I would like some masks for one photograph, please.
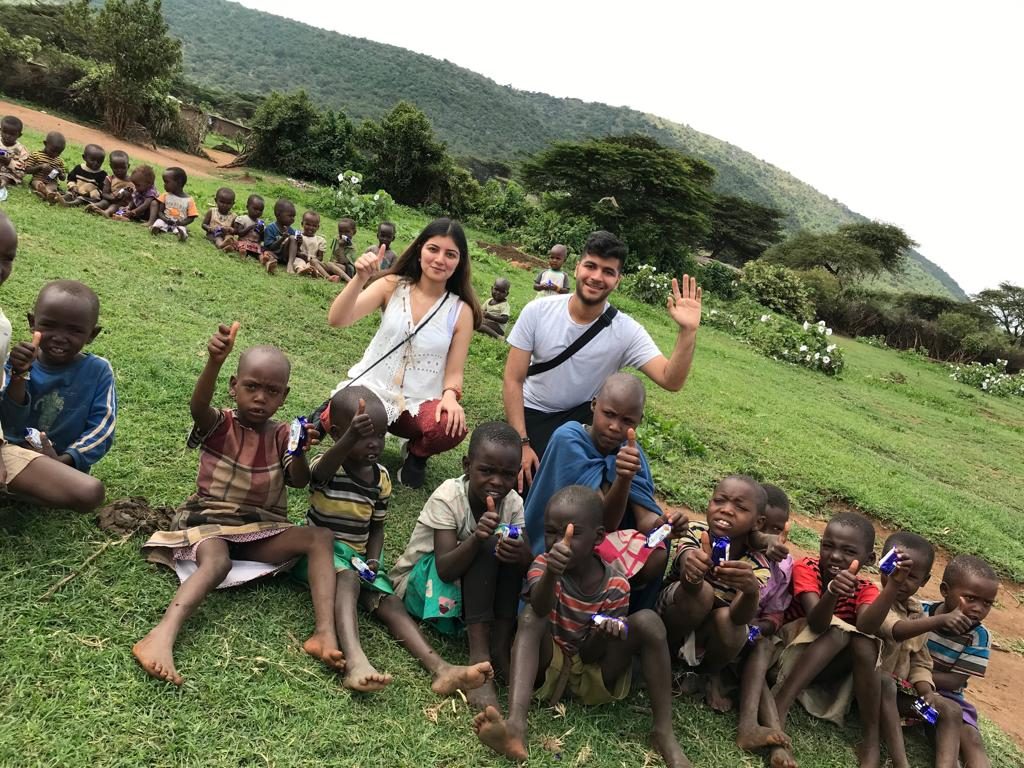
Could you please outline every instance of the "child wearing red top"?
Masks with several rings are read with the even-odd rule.
[[[879,660],[879,640],[858,630],[857,620],[879,594],[874,584],[857,576],[860,566],[874,562],[874,530],[869,520],[858,514],[844,512],[833,517],[822,535],[818,558],[803,558],[794,564],[792,580],[793,600],[786,614],[787,622],[779,633],[785,648],[780,659],[778,678],[773,690],[780,722],[784,729],[790,707],[798,698],[809,714],[841,725],[853,697],[857,699],[864,739],[858,750],[861,768],[878,768],[880,759],[879,728],[880,679],[876,671]]]

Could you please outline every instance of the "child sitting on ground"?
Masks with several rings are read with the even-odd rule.
[[[150,226],[155,221],[159,212],[159,194],[155,186],[155,173],[152,167],[148,165],[142,165],[135,169],[131,174],[129,178],[132,189],[130,200],[125,203],[118,203],[110,206],[103,211],[104,216],[122,221],[143,222]]]
[[[106,454],[113,443],[117,417],[117,399],[111,366],[106,359],[81,350],[101,332],[98,323],[100,307],[98,297],[88,286],[76,281],[61,280],[48,283],[41,290],[28,319],[33,335],[33,342],[21,342],[12,349],[9,362],[10,382],[0,402],[0,418],[7,440],[36,448],[42,453],[85,473]],[[26,436],[26,429],[40,430],[37,447]]]
[[[288,521],[286,485],[305,488],[311,479],[304,449],[289,451],[289,425],[272,419],[289,394],[290,361],[279,348],[268,346],[251,347],[240,355],[236,374],[230,377],[228,392],[237,407],[220,409],[210,407],[221,368],[233,349],[238,326],[236,322],[230,329],[222,324],[208,342],[208,360],[196,383],[189,406],[194,424],[187,445],[201,449],[196,492],[178,509],[170,531],[154,533],[142,548],[146,558],[174,569],[182,582],[161,620],[131,651],[148,675],[180,686],[183,681],[176,669],[172,650],[181,627],[212,590],[233,586],[289,568],[302,554],[308,556],[308,573],[315,618],[314,634],[302,645],[305,651],[338,671],[344,668],[343,656],[337,645],[334,617],[335,587],[331,530],[314,526],[296,526]]]
[[[624,699],[629,694],[634,656],[639,656],[653,715],[652,743],[669,767],[691,766],[674,734],[672,725],[671,666],[663,623],[651,609],[628,615],[629,583],[617,567],[602,560],[594,550],[604,536],[605,501],[592,489],[576,485],[561,489],[550,498],[545,511],[544,539],[546,551],[536,557],[529,569],[524,595],[527,605],[521,613],[513,651],[507,720],[503,719],[496,705],[490,705],[474,719],[474,728],[480,740],[491,749],[516,761],[528,760],[527,716],[532,696],[556,705],[566,688],[585,705],[596,705]]]
[[[82,157],[84,162],[76,165],[67,175],[67,192],[60,201],[64,206],[78,206],[98,202],[101,198],[102,192],[108,173],[101,167],[107,155],[103,148],[95,144],[88,144],[84,149]]]
[[[665,622],[670,652],[697,673],[707,676],[706,700],[711,708],[720,711],[727,707],[717,673],[739,655],[748,638],[748,626],[756,617],[761,587],[767,583],[771,572],[768,560],[763,554],[750,548],[750,535],[765,523],[766,494],[761,485],[747,475],[732,475],[719,481],[709,501],[705,523],[691,521],[679,543],[679,550],[657,600],[657,611]],[[723,552],[712,546],[712,540],[727,542]]]
[[[672,536],[682,535],[687,529],[685,516],[671,510],[664,515],[655,497],[654,483],[646,457],[637,442],[635,430],[642,420],[646,398],[645,387],[636,376],[620,372],[607,377],[592,404],[594,425],[588,427],[572,420],[554,431],[527,497],[525,515],[534,554],[541,554],[545,503],[557,490],[568,485],[584,485],[599,491],[605,502],[604,531],[599,553],[606,562],[618,561],[631,586],[631,610],[654,606],[668,558],[668,544],[663,542],[654,547],[647,547],[647,534],[666,523],[673,526]]]
[[[534,290],[540,295],[552,295],[569,293],[569,276],[561,270],[568,253],[566,246],[557,243],[549,251],[549,268],[538,273],[535,279]]]
[[[286,265],[293,261],[296,245],[295,235],[297,234],[291,225],[295,222],[296,212],[294,204],[286,198],[279,198],[274,207],[275,221],[265,227],[263,238],[263,251],[260,259],[262,264],[268,273],[274,273],[278,265]]]
[[[235,200],[235,193],[232,189],[225,187],[220,187],[215,194],[215,206],[208,209],[201,224],[208,240],[220,250],[232,248],[235,241],[234,228],[236,216],[232,211]]]
[[[969,768],[989,768],[990,764],[979,730],[977,709],[966,700],[964,693],[970,677],[984,677],[988,668],[991,640],[988,630],[982,623],[992,608],[997,596],[999,583],[996,573],[984,560],[970,555],[958,555],[949,562],[944,571],[940,588],[942,600],[921,602],[925,616],[920,621],[928,626],[927,647],[933,662],[933,680],[940,694],[958,705],[957,721],[960,725],[959,751],[961,760]]]
[[[503,338],[505,333],[505,327],[508,322],[510,314],[510,308],[508,300],[508,296],[510,289],[510,281],[505,278],[497,278],[492,285],[491,297],[482,305],[483,319],[478,331],[494,338]]]
[[[106,176],[101,191],[100,200],[87,204],[85,211],[91,213],[98,213],[108,217],[119,208],[124,207],[130,204],[135,187],[128,175],[130,162],[127,153],[122,150],[115,150],[110,153],[109,160],[111,174]]]
[[[340,278],[329,273],[324,267],[323,260],[326,247],[326,240],[317,233],[320,226],[320,217],[317,212],[310,210],[304,213],[302,219],[302,232],[296,235],[297,246],[295,250],[294,257],[288,266],[288,272],[296,274],[328,279],[334,282],[339,282]]]
[[[502,679],[508,679],[513,627],[522,579],[531,560],[529,540],[525,537],[522,499],[514,490],[522,457],[518,433],[504,422],[487,422],[477,427],[472,434],[461,477],[446,480],[433,492],[421,511],[407,547],[389,574],[396,594],[404,599],[406,609],[415,619],[426,621],[445,634],[456,634],[464,626],[468,634],[470,666],[490,662]],[[495,687],[489,682],[469,694],[469,705],[478,710],[497,703]],[[521,535],[514,538],[498,526],[518,526]]]
[[[878,768],[880,756],[878,715],[880,684],[877,668],[879,653],[879,639],[858,630],[858,618],[879,595],[873,582],[857,577],[860,567],[874,562],[874,528],[866,518],[856,513],[842,512],[832,518],[822,534],[818,557],[803,557],[794,563],[792,578],[792,600],[778,637],[784,648],[779,664],[778,678],[773,689],[781,727],[784,731],[790,708],[797,699],[811,715],[842,725],[854,694],[857,700],[863,737],[858,753],[861,768]]]
[[[237,238],[235,247],[243,259],[249,256],[260,258],[262,251],[262,246],[265,224],[262,218],[265,206],[264,198],[256,194],[251,194],[246,200],[246,213],[235,218],[234,228]]]
[[[387,221],[379,223],[377,230],[378,248],[382,245],[385,249],[384,255],[379,264],[379,270],[384,271],[390,269],[397,259],[397,254],[391,249],[391,245],[396,237],[397,229],[394,223]]]
[[[14,444],[0,438],[0,489],[29,499],[33,502],[50,507],[71,508],[81,511],[88,511],[103,504],[104,488],[100,481],[39,450]],[[13,225],[4,213],[0,212],[0,284],[4,283],[11,274],[17,250],[17,235]],[[18,360],[2,369],[3,383],[9,394],[11,387],[17,386],[24,390],[24,370],[32,364],[21,355]],[[7,364],[12,325],[0,309],[0,363]],[[45,346],[42,340],[42,333],[37,332],[34,338],[49,358],[53,351],[53,340],[48,332]],[[73,301],[57,309],[57,321],[62,323],[66,315],[75,315],[77,311]],[[17,434],[18,443],[24,439],[25,433],[23,429]],[[19,374],[16,380],[12,368]],[[41,314],[37,306],[36,315]]]
[[[0,188],[20,184],[24,175],[26,162],[29,157],[29,152],[19,141],[23,131],[23,122],[15,116],[7,115],[0,122]]]
[[[337,224],[338,237],[332,244],[332,260],[324,265],[330,273],[338,276],[340,281],[348,282],[355,273],[354,265],[356,258],[354,240],[357,230],[356,222],[350,218],[340,218]]]
[[[55,203],[61,199],[59,182],[65,178],[66,168],[61,157],[66,145],[65,137],[60,132],[52,131],[45,136],[43,150],[31,153],[25,162],[25,174],[31,176],[30,187],[31,191],[42,199]]]
[[[358,638],[357,603],[384,624],[390,632],[432,675],[435,694],[448,695],[482,686],[494,675],[490,663],[482,662],[469,667],[449,665],[432,649],[394,591],[381,563],[386,515],[392,487],[388,471],[377,462],[383,449],[387,424],[386,413],[379,399],[366,387],[353,386],[337,391],[330,403],[330,432],[335,444],[311,461],[311,498],[306,522],[332,530],[334,537],[334,568],[338,577],[335,605],[336,629],[346,661],[345,687],[362,692],[378,691],[391,682],[391,676],[379,673],[369,662]],[[373,575],[371,581],[355,569],[354,558],[360,558]],[[296,576],[305,581],[306,570],[304,561],[296,570]]]
[[[796,764],[789,750],[790,742],[788,736],[782,731],[774,701],[766,681],[766,675],[773,659],[773,638],[782,624],[785,611],[791,603],[791,582],[793,561],[786,546],[789,527],[790,505],[788,497],[782,489],[772,484],[762,484],[766,497],[764,520],[759,531],[761,537],[774,537],[774,541],[765,543],[770,575],[760,592],[757,617],[751,626],[751,633],[756,627],[756,634],[752,643],[748,640],[747,652],[743,660],[740,681],[740,706],[736,741],[738,746],[750,752],[768,747],[771,751],[771,765],[775,768],[793,768]]]
[[[932,675],[933,663],[926,646],[931,625],[921,620],[924,615],[921,605],[913,595],[928,582],[934,559],[934,548],[926,539],[913,533],[901,531],[888,536],[883,546],[883,554],[895,550],[899,559],[893,572],[881,574],[882,589],[877,599],[859,617],[858,628],[875,634],[882,639],[880,727],[894,768],[909,768],[901,726],[901,718],[906,718],[912,724],[920,722],[913,707],[915,699],[922,699],[940,714],[935,725],[935,764],[937,768],[957,768],[961,719],[961,709],[954,701],[942,697],[936,690]],[[946,617],[958,623],[956,630],[967,630],[973,622],[961,615]]]
[[[180,241],[184,242],[188,237],[187,227],[198,217],[198,209],[192,197],[185,194],[184,188],[187,183],[187,174],[181,167],[170,167],[165,170],[162,176],[164,191],[157,199],[158,204],[157,215],[150,225],[152,234],[156,235],[162,232],[170,232],[176,234]]]

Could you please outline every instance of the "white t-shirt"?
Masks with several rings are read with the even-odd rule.
[[[434,552],[434,530],[453,530],[459,543],[473,535],[476,525],[467,494],[467,482],[465,476],[445,480],[432,494],[421,511],[406,549],[388,575],[397,595],[404,598],[408,575],[423,556]],[[498,505],[497,510],[501,524],[525,526],[523,498],[513,489]]]
[[[528,376],[523,385],[524,407],[547,413],[567,410],[593,399],[608,376],[627,367],[640,368],[660,355],[660,351],[648,333],[637,321],[620,311],[606,328],[574,355],[557,367],[535,376]],[[570,316],[568,304],[573,294],[547,297],[527,303],[507,339],[511,346],[531,353],[531,364],[553,359],[587,330],[592,324],[578,324]]]
[[[9,350],[12,333],[12,325],[1,309],[0,311],[0,392],[6,390],[7,381],[5,368],[9,355]]]

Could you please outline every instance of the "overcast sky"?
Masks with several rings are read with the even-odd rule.
[[[1024,284],[1024,240],[1018,230],[1024,217],[1024,170],[1022,100],[1024,2],[867,1],[858,3],[707,0],[699,3],[520,0],[516,3],[403,1],[346,3],[311,0],[244,0],[242,4],[347,34],[392,44],[452,62],[518,88],[626,106],[664,116],[730,142],[786,170],[864,215],[902,226],[919,243],[921,252],[945,269],[970,293],[1006,280]]]

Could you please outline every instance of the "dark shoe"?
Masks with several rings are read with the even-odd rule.
[[[422,457],[415,456],[410,453],[407,456],[403,465],[398,472],[398,479],[401,484],[407,487],[415,489],[421,488],[424,484],[425,478],[427,459]]]

